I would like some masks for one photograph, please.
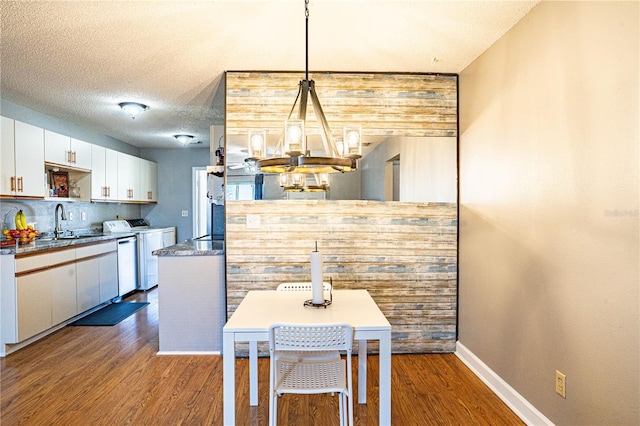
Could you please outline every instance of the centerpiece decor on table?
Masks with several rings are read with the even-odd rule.
[[[311,279],[312,299],[305,301],[303,306],[320,307],[327,308],[332,302],[332,281],[330,277],[330,300],[324,299],[323,278],[323,269],[322,254],[318,251],[317,240],[315,246],[315,250],[310,253],[311,273]]]

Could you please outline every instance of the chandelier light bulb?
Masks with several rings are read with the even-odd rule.
[[[296,156],[303,155],[305,151],[304,128],[304,120],[296,119],[285,120],[285,153],[291,156]]]
[[[260,159],[266,157],[266,130],[260,130],[258,131],[250,131],[249,134],[248,150],[249,158],[254,159]]]

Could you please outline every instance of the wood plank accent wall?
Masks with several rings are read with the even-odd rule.
[[[394,353],[449,352],[455,351],[457,290],[457,204],[362,201],[226,201],[227,315],[231,315],[249,290],[275,289],[278,283],[288,281],[310,281],[310,252],[314,249],[316,240],[323,257],[325,278],[332,277],[335,289],[367,289],[392,325],[392,347]],[[246,229],[247,214],[260,216],[261,229]],[[377,352],[377,346],[372,343],[372,352]]]
[[[345,124],[361,124],[364,136],[457,136],[457,75],[426,74],[348,73],[314,72],[309,74],[309,78],[314,80],[318,97],[335,137],[340,135]],[[304,79],[304,72],[244,72],[228,71],[226,75],[226,136],[246,136],[249,129],[267,129],[270,135],[282,134],[284,120],[289,114],[295,101],[300,80]],[[309,101],[306,126],[313,134],[318,132],[313,107]]]

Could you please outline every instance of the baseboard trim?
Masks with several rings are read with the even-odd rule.
[[[221,355],[221,351],[158,351],[155,355],[162,356],[188,356],[209,355]]]
[[[517,415],[528,425],[546,425],[553,426],[554,424],[539,411],[506,382],[492,370],[474,354],[460,342],[456,342],[456,348],[455,355],[477,376]]]

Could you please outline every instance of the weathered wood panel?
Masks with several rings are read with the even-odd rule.
[[[325,279],[331,278],[336,289],[367,289],[393,326],[393,353],[448,352],[455,350],[457,294],[457,205],[442,203],[412,203],[365,201],[226,201],[227,304],[229,317],[249,290],[274,289],[282,281],[310,281],[310,252],[314,249],[316,240],[323,259]],[[260,229],[246,229],[246,214],[260,215]],[[377,352],[377,345],[371,344],[372,350]]]
[[[427,136],[440,137],[457,135],[457,75],[424,74],[344,73],[314,72],[308,75],[314,82],[322,108],[335,136],[340,136],[344,125],[356,123],[362,125],[364,136]],[[231,72],[226,72],[226,132],[228,136],[247,135],[249,129],[266,129],[269,134],[281,134],[283,121],[289,114],[296,98],[299,82],[305,77],[303,72]],[[306,127],[317,134],[317,124],[311,103],[309,101]]]

